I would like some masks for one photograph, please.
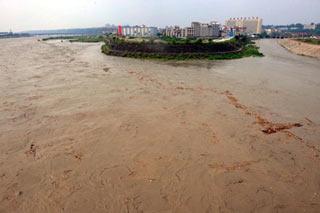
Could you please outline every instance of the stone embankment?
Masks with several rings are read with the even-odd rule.
[[[303,42],[290,39],[284,39],[286,40],[282,40],[279,42],[281,46],[282,46],[288,50],[296,54],[301,55],[312,57],[320,59],[320,45],[316,45],[310,44]]]

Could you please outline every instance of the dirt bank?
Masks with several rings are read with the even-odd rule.
[[[299,55],[307,56],[316,58],[320,59],[320,45],[315,45],[290,39],[280,40],[279,42],[283,47],[292,52]]]
[[[91,44],[60,42],[39,42],[35,39],[0,40],[0,212],[60,212],[164,212],[168,213],[219,212],[320,212],[320,206],[320,111],[320,60],[293,55],[272,41],[266,40],[259,42],[262,51],[266,56],[262,58],[248,58],[231,61],[205,61],[171,62],[148,61],[107,56],[99,52],[101,44]]]

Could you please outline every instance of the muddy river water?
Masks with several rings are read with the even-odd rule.
[[[73,43],[56,41],[46,42],[39,41],[35,38],[0,40],[0,212],[223,212],[320,212],[320,60],[295,55],[286,51],[273,40],[265,40],[257,42],[266,57],[224,61],[205,61],[171,62],[140,60],[106,56],[100,53],[100,44]]]

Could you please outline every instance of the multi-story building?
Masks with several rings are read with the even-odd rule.
[[[212,35],[212,28],[209,24],[205,23],[201,23],[200,28],[200,37],[210,37],[208,36]]]
[[[166,27],[165,31],[165,35],[171,37],[175,37],[179,38],[182,37],[182,29],[178,26],[172,26],[170,27]]]
[[[216,38],[220,36],[220,24],[216,23],[218,22],[205,23],[193,22],[192,24],[192,28],[194,28],[194,37],[207,38]]]
[[[220,37],[221,35],[221,25],[217,22],[213,21],[210,23],[212,30],[211,35],[214,37]]]
[[[148,27],[144,25],[140,26],[123,26],[122,29],[122,35],[125,36],[143,37],[153,37],[157,35],[158,31],[159,30],[155,27]]]
[[[248,35],[257,34],[261,34],[262,30],[262,19],[257,17],[247,18],[246,17],[244,18],[240,17],[242,18],[232,18],[226,21],[226,25],[228,28],[237,29],[237,33],[238,32],[241,34],[250,34]]]
[[[194,28],[190,27],[187,27],[182,29],[182,34],[180,35],[184,38],[193,38],[194,36]]]
[[[178,26],[172,27],[167,27],[165,31],[165,35],[168,36],[172,37],[195,38],[216,38],[220,36],[220,26],[221,25],[216,22],[212,22],[208,24],[207,23],[193,22],[192,22],[190,27],[183,28],[183,29]]]
[[[191,28],[193,28],[194,33],[193,37],[200,37],[201,33],[201,23],[199,22],[192,22],[191,24]]]

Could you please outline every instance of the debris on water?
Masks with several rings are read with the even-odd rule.
[[[105,68],[103,68],[104,73],[105,72],[107,72],[111,69],[107,67]]]
[[[31,156],[36,157],[36,153],[37,147],[36,148],[35,144],[31,144],[29,150],[25,153],[28,155],[33,155]]]
[[[266,134],[273,134],[283,130],[287,130],[295,127],[302,127],[303,125],[299,123],[296,123],[292,124],[273,124],[265,129],[261,130]]]

